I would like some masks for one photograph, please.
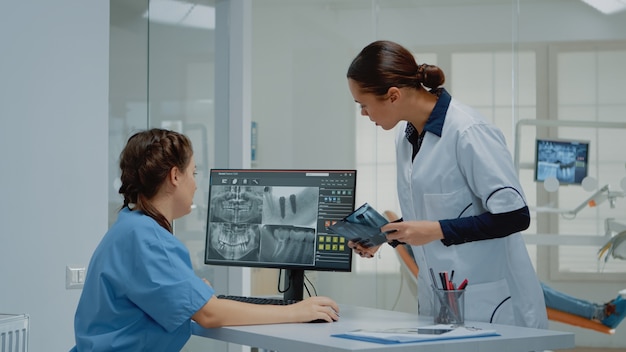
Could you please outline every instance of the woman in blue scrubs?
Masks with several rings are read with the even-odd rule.
[[[440,67],[424,64],[418,65],[410,52],[399,44],[389,41],[376,41],[365,47],[352,62],[347,73],[349,88],[355,100],[361,107],[361,113],[386,131],[397,127],[396,152],[398,196],[404,221],[383,226],[381,231],[390,232],[386,238],[410,244],[420,269],[418,280],[419,314],[432,315],[433,283],[429,272],[454,272],[458,284],[466,277],[469,282],[465,292],[466,320],[480,321],[539,328],[547,328],[547,315],[541,287],[519,232],[527,228],[530,222],[529,210],[502,133],[474,109],[456,100],[443,88],[444,74]],[[366,248],[357,243],[348,243],[356,252],[365,257],[371,257],[378,248]]]
[[[172,131],[152,129],[137,133],[130,138],[120,156],[121,182],[119,192],[124,198],[124,204],[117,219],[98,245],[90,261],[84,286],[75,315],[75,346],[71,351],[179,351],[191,336],[192,319],[206,328],[234,325],[304,322],[321,319],[331,322],[338,319],[338,305],[328,297],[312,297],[288,306],[274,306],[258,305],[217,298],[208,282],[194,275],[188,251],[182,242],[173,235],[172,221],[190,213],[196,187],[195,164],[191,142],[186,136]]]

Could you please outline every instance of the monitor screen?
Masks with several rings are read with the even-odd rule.
[[[535,173],[535,181],[542,182],[551,177],[555,177],[559,182],[559,184],[573,184],[580,185],[588,173],[588,167],[589,145],[589,141],[555,139],[551,140],[543,139],[537,139],[536,144]]]
[[[289,275],[303,276],[304,270],[336,271],[351,272],[352,252],[344,238],[328,232],[327,227],[351,213],[354,209],[355,200],[356,170],[215,169],[211,169],[210,174],[205,256],[205,264],[219,265],[289,269]],[[297,281],[294,286],[302,285]]]

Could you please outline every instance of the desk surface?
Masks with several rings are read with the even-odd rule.
[[[306,352],[384,351],[441,352],[461,351],[492,352],[521,352],[564,349],[575,347],[575,340],[573,333],[473,322],[466,322],[466,325],[495,330],[502,336],[481,337],[466,339],[387,345],[334,337],[330,335],[360,329],[376,329],[423,326],[432,324],[432,317],[419,317],[413,314],[346,305],[340,305],[340,320],[334,323],[286,324],[243,326],[206,329],[194,323],[193,328],[194,335],[210,338],[233,343],[281,352],[297,351]]]

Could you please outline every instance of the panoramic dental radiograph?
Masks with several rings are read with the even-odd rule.
[[[551,177],[555,177],[562,182],[574,182],[576,169],[577,147],[570,145],[564,145],[553,143],[545,143],[538,146],[540,158],[539,161],[549,165],[552,167],[544,167],[540,170],[541,174],[539,176],[541,180]]]
[[[315,247],[315,232],[317,219],[318,191],[317,187],[291,187],[235,186],[216,186],[210,200],[209,237],[210,249],[208,256],[212,258],[220,258],[231,260],[313,264]]]
[[[247,224],[215,223],[210,223],[210,247],[209,257],[216,258],[221,258],[229,260],[253,261],[258,261],[259,255],[258,251],[260,238],[260,230],[259,225]]]
[[[209,256],[217,258],[221,257],[230,260],[239,260],[258,261],[259,227],[262,216],[263,198],[262,189],[250,186],[223,186],[215,188],[215,194],[211,196],[210,207],[209,232],[210,249]]]
[[[211,196],[210,210],[211,214],[210,222],[225,222],[237,224],[260,224],[261,220],[263,204],[263,192],[259,187],[247,186],[223,186],[221,187],[215,187],[216,194]]]

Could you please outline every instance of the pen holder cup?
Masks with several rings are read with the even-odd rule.
[[[464,296],[465,290],[445,290],[437,288],[433,288],[433,294],[434,298],[433,307],[433,320],[434,324],[448,324],[458,326],[464,326],[465,301]]]

